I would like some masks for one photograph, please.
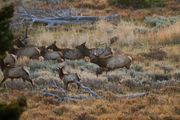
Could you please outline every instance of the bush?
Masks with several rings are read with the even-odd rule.
[[[108,4],[110,5],[121,6],[126,7],[141,8],[147,8],[155,6],[163,6],[163,0],[107,0]]]
[[[12,4],[8,5],[7,5],[3,7],[0,11],[0,54],[4,54],[4,52],[8,50],[10,45],[13,38],[13,34],[12,33],[10,29],[9,31],[9,27],[11,20],[12,16],[13,18],[14,9],[14,5]]]

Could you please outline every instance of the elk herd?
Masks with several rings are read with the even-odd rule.
[[[0,82],[0,86],[4,83],[7,78],[8,80],[8,78],[12,80],[17,78],[21,78],[23,81],[27,81],[31,83],[32,86],[34,86],[33,82],[30,77],[29,70],[23,65],[16,65],[17,60],[22,57],[27,57],[31,59],[39,59],[40,57],[44,60],[57,60],[58,62],[62,62],[66,60],[77,60],[87,58],[89,58],[89,62],[96,64],[101,68],[100,71],[97,71],[96,76],[104,71],[108,72],[108,71],[120,68],[125,68],[129,69],[132,61],[132,57],[128,55],[122,54],[118,55],[114,55],[111,47],[110,47],[112,43],[111,42],[109,46],[103,47],[89,48],[86,46],[86,42],[82,43],[82,44],[70,49],[71,48],[59,48],[56,43],[56,41],[54,41],[51,45],[47,46],[43,46],[39,47],[34,45],[28,45],[24,44],[25,42],[20,41],[22,40],[18,40],[12,44],[13,48],[8,52],[6,52],[6,54],[4,58],[0,63],[1,69],[3,73],[4,79]],[[68,88],[68,84],[72,83],[76,81],[80,81],[80,79],[77,73],[71,73],[65,74],[63,71],[63,67],[58,67],[57,65],[57,71],[59,75],[59,78],[63,81],[65,89],[67,90]],[[78,87],[79,89],[79,85],[77,83]]]

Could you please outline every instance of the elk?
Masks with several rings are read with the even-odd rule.
[[[84,58],[83,54],[79,51],[81,50],[75,49],[71,49],[67,48],[61,49],[57,47],[56,42],[55,40],[54,43],[53,43],[46,48],[48,49],[52,49],[54,51],[61,51],[63,55],[63,58],[66,59],[73,60],[80,59]]]
[[[15,66],[16,62],[17,62],[17,58],[14,54],[10,54],[7,52],[6,51],[6,55],[4,59],[3,60],[4,64],[7,65],[11,66]]]
[[[27,32],[28,34],[28,27],[27,25],[25,31],[24,36],[20,37],[16,39],[12,42],[12,46],[15,46],[19,48],[24,47],[26,47],[29,43],[29,38]]]
[[[40,51],[38,47],[32,46],[28,46],[23,48],[17,49],[16,55],[18,56],[16,57],[23,57],[23,56],[31,58],[36,58],[40,56]]]
[[[78,90],[80,88],[80,84],[79,84],[75,81],[80,81],[80,79],[77,73],[69,73],[65,74],[63,71],[63,68],[65,67],[58,67],[57,69],[60,79],[63,81],[65,89],[68,90],[68,85],[71,83],[76,83],[78,87]]]
[[[3,75],[4,77],[2,81],[0,83],[0,87],[3,83],[4,82],[9,78],[12,80],[18,78],[23,78],[21,79],[25,82],[26,81],[30,82],[32,86],[34,86],[33,83],[34,82],[30,79],[30,75],[28,70],[23,66],[17,66],[13,67],[5,66],[5,65],[2,61],[1,64],[1,70],[3,71]]]
[[[97,54],[103,53],[99,56],[101,57],[104,57],[109,56],[113,54],[112,49],[110,47],[102,48],[92,48],[90,49],[86,47],[86,42],[85,42],[80,45],[75,47],[78,49],[82,52],[83,55],[91,58],[95,58],[96,57],[96,53]]]
[[[46,46],[42,46],[41,49],[40,47],[41,53],[40,52],[41,56],[43,56],[45,60],[56,60],[60,62],[62,62],[63,61],[62,54],[60,51],[49,51]]]
[[[97,56],[89,61],[92,63],[94,63],[100,66],[103,70],[108,71],[116,69],[125,67],[125,68],[129,69],[132,61],[132,57],[128,55],[119,55],[115,56],[101,57],[100,55],[98,56]]]
[[[12,41],[12,46],[17,46],[19,48],[27,46],[22,42],[24,41],[20,40],[20,38],[15,39],[17,40]]]

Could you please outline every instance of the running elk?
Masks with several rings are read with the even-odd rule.
[[[33,87],[33,82],[30,78],[29,71],[23,66],[9,67],[5,66],[5,65],[2,61],[1,64],[1,69],[3,72],[4,77],[0,84],[0,87],[3,83],[4,82],[9,78],[12,80],[18,78],[23,78],[21,79],[25,82],[26,81],[30,82]]]
[[[13,54],[8,54],[10,53],[6,52],[6,55],[4,59],[3,60],[4,63],[7,67],[7,65],[12,66],[14,66],[15,65],[17,61],[17,57]]]
[[[83,54],[79,51],[81,50],[75,49],[71,49],[67,48],[61,49],[57,47],[56,42],[55,40],[54,43],[48,46],[47,49],[52,49],[54,51],[61,51],[63,55],[63,58],[66,59],[73,60],[80,59],[84,58]]]
[[[125,67],[125,68],[129,69],[132,61],[132,57],[127,55],[120,55],[116,56],[112,56],[104,57],[97,56],[89,61],[91,61],[91,62],[96,64],[98,65],[105,70],[108,71],[116,69]]]
[[[40,55],[40,49],[39,51],[38,47],[32,46],[28,46],[23,48],[17,49],[16,55],[18,56],[16,57],[23,57],[23,56],[31,58],[38,58]]]
[[[90,49],[86,47],[86,42],[85,42],[80,45],[75,47],[80,50],[84,56],[90,57],[91,59],[96,57],[96,53],[97,54],[103,53],[99,56],[102,57],[104,57],[109,56],[113,54],[112,49],[110,47],[102,48],[92,48]]]
[[[71,83],[76,83],[78,87],[79,90],[80,86],[76,81],[80,81],[80,79],[78,75],[76,74],[78,73],[69,73],[65,74],[63,71],[63,69],[64,67],[59,68],[61,67],[57,68],[58,73],[61,80],[63,80],[64,86],[67,91],[68,89],[68,85]]]
[[[56,60],[60,62],[64,61],[63,60],[62,57],[62,53],[59,51],[50,51],[45,47],[47,46],[43,46],[40,48],[41,52],[41,56],[43,56],[45,60]]]

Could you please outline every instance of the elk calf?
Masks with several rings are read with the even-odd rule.
[[[9,78],[12,80],[16,78],[21,78],[24,80],[22,81],[27,81],[31,83],[32,87],[33,86],[33,82],[30,78],[29,71],[23,66],[10,67],[6,67],[1,61],[1,68],[3,72],[4,77],[0,84],[0,87],[3,83],[4,82]]]
[[[107,70],[107,71],[112,70],[119,68],[127,67],[125,68],[129,69],[132,61],[132,57],[125,55],[119,55],[117,56],[102,57],[98,57],[100,56],[94,58],[90,60],[93,64],[94,63]]]
[[[58,73],[61,80],[63,80],[64,86],[67,91],[68,89],[68,84],[72,83],[76,83],[78,87],[79,90],[80,86],[76,81],[80,81],[80,79],[78,75],[76,74],[78,73],[70,73],[66,74],[63,72],[63,68],[64,67],[60,68],[61,67],[57,68]]]
[[[85,42],[80,45],[75,47],[78,49],[82,52],[83,55],[91,58],[95,58],[96,57],[96,53],[97,54],[103,53],[99,56],[101,57],[104,57],[109,56],[113,54],[112,49],[110,47],[102,48],[92,48],[90,49],[86,47],[86,42]]]
[[[79,51],[81,50],[75,49],[71,49],[67,48],[63,49],[58,48],[56,44],[56,41],[54,41],[54,43],[48,46],[47,49],[51,49],[55,51],[61,51],[63,55],[63,58],[66,59],[73,60],[80,59],[84,58],[83,54]]]

